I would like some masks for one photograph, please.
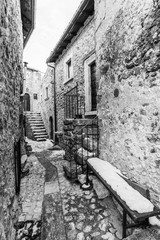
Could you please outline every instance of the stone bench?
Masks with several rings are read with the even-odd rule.
[[[155,216],[160,215],[160,209],[155,206],[151,203],[150,198],[149,190],[146,190],[142,187],[126,178],[120,171],[108,162],[95,157],[87,159],[87,185],[89,182],[89,170],[90,168],[93,172],[109,191],[114,199],[119,203],[123,210],[123,226],[122,237],[125,238],[126,236],[126,231],[128,228],[132,228],[144,225],[146,226],[149,225],[149,218]],[[133,223],[129,224],[127,222],[127,216],[130,217]]]

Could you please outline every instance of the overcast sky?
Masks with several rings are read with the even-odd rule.
[[[45,62],[48,57],[60,38],[68,24],[69,23],[81,2],[81,0],[37,0],[36,9],[36,19],[35,28],[24,50],[24,56],[23,60],[28,62],[28,66],[34,68],[43,72],[45,72],[47,66]]]

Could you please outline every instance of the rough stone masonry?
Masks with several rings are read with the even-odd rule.
[[[63,129],[64,111],[64,94],[68,91],[70,90],[78,84],[78,93],[84,97],[84,60],[92,54],[95,49],[95,44],[94,37],[95,29],[94,20],[92,16],[87,19],[82,28],[72,40],[71,42],[60,58],[56,61],[55,67],[56,75],[56,79],[57,83],[56,88],[57,115],[58,129],[59,131]],[[72,55],[73,69],[73,78],[69,80],[71,81],[66,82],[65,69],[65,62],[68,56]]]
[[[160,203],[160,177],[159,173],[160,169],[160,93],[160,1],[156,0],[107,0],[96,0],[96,43],[97,65],[97,77],[99,78],[98,105],[98,114],[101,121],[100,154],[103,159],[106,159],[115,165],[131,178],[149,188],[156,203]]]
[[[1,0],[0,5],[0,240],[10,239],[14,239],[15,233],[13,226],[16,219],[17,199],[15,195],[15,188],[14,165],[14,142],[18,140],[20,136],[19,117],[20,106],[19,102],[20,98],[20,88],[22,81],[23,68],[22,67],[22,56],[23,48],[21,16],[20,11],[19,0]]]

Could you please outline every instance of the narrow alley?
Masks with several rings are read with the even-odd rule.
[[[49,0],[0,0],[0,7],[0,240],[106,240],[160,240],[160,104],[160,0],[61,0],[57,1]]]
[[[109,196],[102,200],[98,199],[97,195],[93,189],[85,191],[81,187],[80,183],[69,181],[65,176],[63,168],[68,162],[63,158],[64,154],[64,150],[47,150],[48,147],[46,143],[46,150],[44,147],[44,142],[37,142],[29,140],[29,142],[33,149],[31,154],[28,159],[26,167],[30,169],[29,174],[22,179],[21,186],[21,193],[22,211],[19,217],[17,228],[17,240],[31,239],[42,240],[81,240],[85,239],[88,240],[92,239],[96,240],[105,239],[115,240],[122,239],[122,230],[121,217],[117,210],[115,205]]]

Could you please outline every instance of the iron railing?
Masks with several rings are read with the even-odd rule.
[[[75,87],[70,90],[66,93],[64,95],[64,112],[65,118],[69,119],[80,118],[84,117],[85,110],[84,103],[84,97],[79,95],[78,93],[78,89],[77,84]]]
[[[19,194],[20,190],[21,174],[21,142],[19,138],[19,141],[14,143],[14,154],[15,170],[15,191],[17,195]]]
[[[89,158],[92,157],[98,157],[99,155],[99,131],[98,122],[98,118],[96,115],[96,118],[88,120],[90,122],[88,123],[83,125],[80,130],[75,133],[74,134],[70,140],[69,154],[70,156],[70,171],[71,179],[77,179],[79,174],[85,173],[87,165],[86,163]]]

